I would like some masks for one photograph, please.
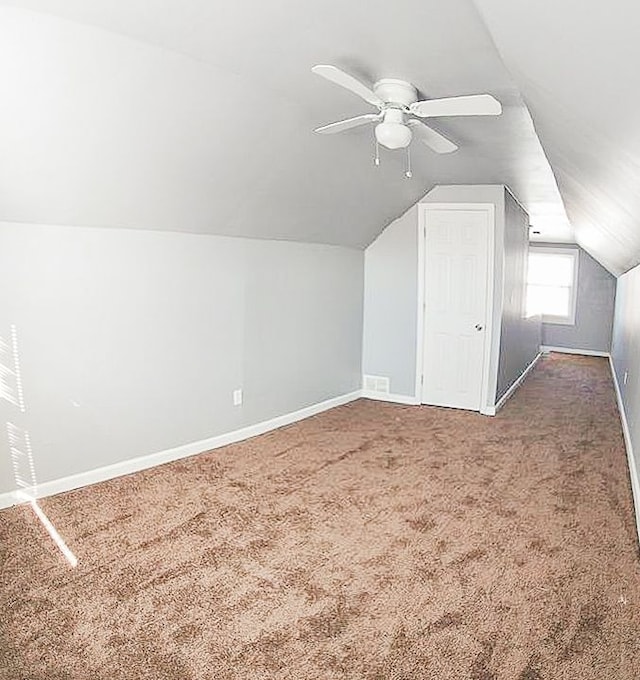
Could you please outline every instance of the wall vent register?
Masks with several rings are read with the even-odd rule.
[[[390,389],[389,378],[383,376],[363,375],[363,388],[365,391],[382,393],[388,394]]]

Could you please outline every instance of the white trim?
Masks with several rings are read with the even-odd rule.
[[[543,353],[553,352],[577,355],[604,357],[606,358],[610,357],[610,353],[602,351],[585,349],[570,348],[553,346],[541,345],[539,350]]]
[[[489,239],[487,257],[487,294],[483,374],[480,413],[489,415],[494,407],[490,392],[491,372],[491,360],[493,356],[493,342],[494,334],[493,321],[495,301],[495,260],[496,220],[494,203],[460,203],[456,202],[436,203],[419,203],[418,224],[418,298],[416,362],[416,395],[417,403],[423,403],[424,343],[425,309],[425,280],[426,234],[427,214],[429,210],[476,210],[486,212],[488,217],[488,231]]]
[[[619,413],[622,425],[626,452],[632,490],[632,493],[638,539],[640,540],[640,479],[635,461],[630,431],[626,414],[621,390],[618,381],[612,357],[609,355],[609,362],[613,379]]]
[[[417,225],[418,231],[418,237],[417,241],[418,247],[417,306],[418,305],[416,320],[417,325],[416,330],[416,366],[415,389],[414,396],[418,404],[422,402],[424,363],[424,336],[425,314],[425,261],[426,239],[426,213],[419,204]]]
[[[205,452],[244,440],[293,423],[330,409],[353,401],[361,397],[363,391],[357,390],[307,407],[287,414],[233,431],[152,454],[135,458],[40,484],[35,489],[34,498],[41,498],[76,489],[153,467],[162,464]],[[17,497],[16,493],[11,492],[0,495],[0,508],[27,502],[31,499]]]
[[[496,404],[494,416],[503,406],[506,402],[513,394],[523,382],[538,362],[542,355],[540,351],[526,368],[525,368],[523,372],[509,388]]]
[[[367,390],[362,390],[361,397],[367,399],[409,405],[418,405],[422,402],[414,396],[404,395],[389,393],[383,393]]]
[[[0,493],[0,509],[10,507],[16,505],[25,501],[18,498],[18,496],[16,492],[11,491],[11,492]]]

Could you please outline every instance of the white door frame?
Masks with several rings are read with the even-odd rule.
[[[486,308],[484,358],[480,413],[487,415],[495,415],[495,396],[490,394],[492,363],[494,339],[495,258],[495,207],[493,203],[424,203],[418,205],[418,285],[417,296],[418,302],[417,319],[416,372],[415,395],[418,403],[422,403],[424,368],[425,304],[425,276],[427,215],[430,210],[474,210],[486,212],[488,219],[488,232],[489,238],[487,264],[487,303]]]

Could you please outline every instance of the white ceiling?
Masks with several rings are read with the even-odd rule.
[[[573,236],[554,176],[553,167],[580,242],[614,272],[622,271],[640,251],[640,236],[632,229],[634,212],[640,209],[632,194],[632,156],[620,153],[622,140],[633,124],[633,116],[619,116],[607,142],[599,135],[607,119],[603,107],[591,106],[594,53],[583,76],[579,62],[586,55],[569,45],[583,24],[584,2],[478,0],[494,39],[471,0],[393,0],[301,2],[297,0],[237,0],[228,4],[203,0],[23,0],[0,3],[0,220],[172,230],[331,243],[363,247],[435,184],[506,183],[524,204],[543,239],[572,240]],[[313,127],[369,110],[357,98],[310,73],[314,63],[333,63],[370,82],[383,76],[409,79],[428,98],[489,91],[503,103],[505,113],[496,119],[441,119],[436,125],[462,147],[454,154],[441,157],[420,146],[413,148],[413,180],[403,179],[403,152],[384,152],[382,168],[372,166],[372,130],[359,129],[328,138],[312,134]],[[580,23],[554,25],[549,17],[568,15],[570,5]],[[550,167],[520,93],[525,95],[550,162]],[[605,87],[607,70],[596,68],[597,88]],[[615,248],[603,236],[603,228],[615,234]],[[564,95],[563,86],[580,95],[576,101]]]
[[[638,76],[640,61],[640,4],[629,0],[508,0],[476,0],[496,44],[532,114],[538,134],[554,172],[578,242],[616,275],[640,263],[640,92]]]

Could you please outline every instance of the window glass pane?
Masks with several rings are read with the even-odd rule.
[[[568,317],[570,313],[570,288],[566,287],[533,285],[529,285],[527,289],[527,315],[542,314],[547,316]]]
[[[528,265],[528,282],[534,284],[561,286],[573,286],[573,274],[574,260],[573,255],[552,253],[537,253],[533,252],[529,254]]]

